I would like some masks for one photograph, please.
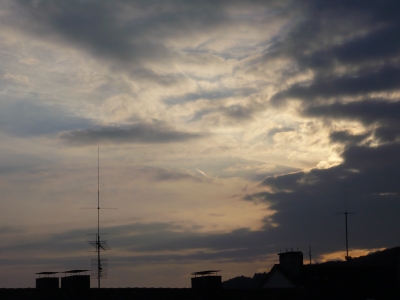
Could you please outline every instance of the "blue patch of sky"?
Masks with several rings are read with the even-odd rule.
[[[0,130],[5,133],[17,136],[37,136],[51,134],[56,134],[63,131],[80,129],[93,126],[93,122],[87,119],[72,115],[69,111],[59,106],[54,106],[37,104],[26,101],[6,102],[0,103]]]

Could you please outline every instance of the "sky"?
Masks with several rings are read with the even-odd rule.
[[[91,268],[92,248],[87,242],[97,230],[97,211],[81,208],[97,206],[98,148],[100,155],[100,206],[117,210],[100,210],[100,235],[112,249],[102,254],[108,261],[108,278],[102,281],[103,287],[190,287],[190,272],[221,269],[222,280],[267,271],[278,261],[277,252],[293,249],[303,251],[306,264],[310,245],[314,262],[345,258],[345,228],[343,211],[354,212],[348,215],[350,256],[356,256],[380,249],[397,246],[400,233],[400,2],[396,0],[265,0],[261,1],[119,0],[3,0],[0,6],[0,288],[35,287],[36,272]]]

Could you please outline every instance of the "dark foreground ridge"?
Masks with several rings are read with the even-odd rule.
[[[73,290],[40,290],[32,288],[24,289],[0,289],[0,299],[5,300],[35,300],[39,299],[44,300],[104,300],[108,299],[127,300],[231,300],[307,300],[327,299],[362,300],[368,299],[383,300],[400,299],[400,295],[397,290],[385,290],[374,298],[366,298],[366,295],[362,293],[354,293],[350,292],[337,294],[336,292],[325,293],[317,292],[311,290],[285,289],[280,290],[276,289],[224,289],[208,294],[203,294],[195,291],[189,288],[174,289],[170,288],[109,288],[81,290],[71,291]]]
[[[384,284],[388,284],[395,285],[400,284],[400,247],[396,247],[394,248],[390,248],[380,251],[373,252],[367,255],[355,258],[351,258],[347,261],[329,261],[322,263],[303,266],[303,273],[301,277],[303,283],[307,276],[314,275],[311,279],[315,282],[316,277],[325,277],[325,281],[333,280],[333,275],[341,276],[340,271],[344,270],[346,274],[357,272],[355,271],[366,269],[366,271],[353,280],[359,280],[364,278],[364,280],[372,279],[375,283],[384,280]],[[222,282],[222,289],[242,289],[261,288],[270,275],[271,272],[256,273],[251,277],[239,276]],[[322,274],[320,273],[329,271],[333,274]]]
[[[91,300],[113,299],[124,300],[132,299],[155,300],[162,299],[225,300],[262,300],[280,300],[346,299],[356,299],[363,300],[368,299],[383,300],[400,299],[400,247],[372,253],[362,257],[340,261],[303,265],[303,254],[299,251],[291,251],[279,253],[279,264],[275,264],[269,273],[254,274],[253,278],[240,276],[221,283],[220,276],[208,274],[213,271],[196,272],[192,282],[192,288],[82,288],[78,285],[72,285],[65,288],[44,288],[0,289],[0,300],[62,299]],[[219,285],[215,285],[213,278],[219,280]],[[208,276],[195,277],[204,273]]]

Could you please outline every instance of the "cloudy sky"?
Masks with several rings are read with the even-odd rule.
[[[34,287],[35,272],[90,268],[91,252],[88,234],[96,232],[97,210],[81,210],[97,205],[97,151],[100,146],[100,205],[119,209],[101,211],[101,232],[112,249],[103,255],[109,259],[108,279],[103,281],[104,287],[189,287],[191,272],[219,268],[224,280],[240,275],[251,276],[256,272],[267,271],[277,260],[276,252],[290,248],[302,250],[307,258],[310,244],[315,261],[343,257],[345,248],[344,216],[334,214],[345,210],[345,185],[348,211],[358,212],[349,216],[350,255],[354,256],[378,249],[397,246],[400,232],[400,2],[396,0],[326,0],[200,1],[178,0],[155,1],[61,0],[4,0],[0,4],[0,287]]]

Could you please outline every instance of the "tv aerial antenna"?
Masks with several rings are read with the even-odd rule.
[[[345,227],[346,245],[346,254],[345,258],[347,262],[351,257],[349,256],[348,237],[348,215],[350,214],[354,214],[357,212],[348,212],[347,210],[347,206],[346,187],[346,181],[344,181],[344,200],[345,208],[344,212],[337,212],[336,215],[344,215],[345,217]]]
[[[111,250],[106,240],[101,240],[100,235],[100,209],[118,209],[116,208],[100,208],[100,192],[99,188],[100,178],[100,174],[99,151],[99,146],[98,148],[98,176],[97,180],[98,186],[97,196],[98,203],[97,207],[85,207],[80,209],[97,209],[97,233],[89,235],[95,235],[96,237],[95,241],[88,241],[89,244],[95,247],[95,251],[97,254],[97,258],[92,259],[92,276],[98,279],[98,288],[102,287],[101,286],[101,278],[107,278],[107,270],[104,268],[107,267],[108,262],[108,258],[101,258],[101,251]],[[106,233],[101,233],[104,234]]]

